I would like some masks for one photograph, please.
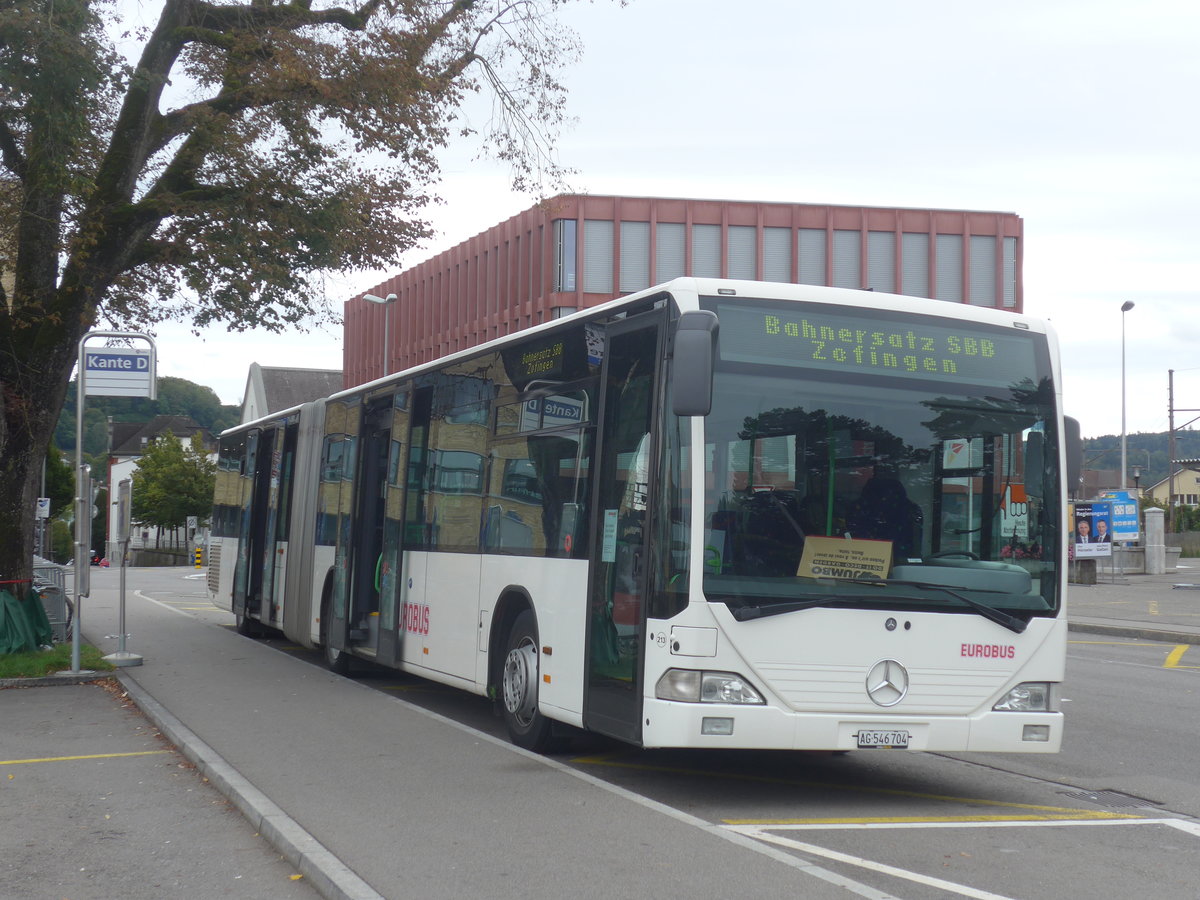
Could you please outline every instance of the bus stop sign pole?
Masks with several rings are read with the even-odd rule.
[[[71,674],[92,674],[80,669],[82,600],[90,594],[91,523],[93,504],[90,468],[83,463],[83,429],[85,400],[86,395],[145,397],[152,400],[157,398],[157,364],[155,343],[150,336],[138,333],[90,331],[79,339],[77,360],[76,457],[77,484],[75,533],[75,604],[72,629]],[[111,347],[90,355],[85,348],[88,341],[97,338],[110,338],[127,342],[144,340],[149,346],[149,351],[142,351]],[[124,606],[124,565],[122,571],[122,621]],[[94,384],[89,387],[89,368],[94,372]]]

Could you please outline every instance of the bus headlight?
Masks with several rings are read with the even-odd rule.
[[[729,672],[717,672],[677,669],[669,669],[657,680],[655,696],[659,699],[687,702],[734,704],[764,704],[765,700],[741,675]]]
[[[1013,687],[993,707],[993,711],[1036,712],[1055,712],[1059,711],[1058,683],[1046,682],[1026,682]]]

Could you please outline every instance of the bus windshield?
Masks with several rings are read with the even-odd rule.
[[[1061,529],[1055,396],[1046,337],[1032,331],[947,317],[904,315],[870,308],[719,299],[705,303],[720,319],[719,352],[711,413],[705,420],[704,592],[710,601],[726,603],[739,619],[823,605],[982,614],[1022,627],[1033,615],[1054,615],[1059,607],[1057,557]]]

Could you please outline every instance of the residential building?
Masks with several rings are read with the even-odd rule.
[[[109,453],[107,483],[109,487],[109,505],[107,519],[106,555],[111,559],[119,558],[120,551],[117,545],[118,525],[118,504],[117,487],[121,481],[132,476],[137,467],[137,460],[145,454],[147,446],[158,437],[168,433],[174,434],[187,447],[195,434],[199,434],[205,450],[214,460],[218,442],[208,429],[198,424],[189,416],[159,415],[148,422],[132,423],[109,422]],[[155,545],[156,535],[136,527],[131,530],[129,547],[132,551]],[[187,546],[187,536],[172,536],[164,546]]]
[[[1173,489],[1174,505],[1191,507],[1200,506],[1200,460],[1178,460],[1176,464],[1185,467],[1175,473]],[[1168,498],[1171,494],[1171,478],[1167,477],[1145,489],[1142,494],[1163,507],[1168,507]]]
[[[274,367],[261,366],[251,362],[242,407],[242,423],[250,422],[269,414],[328,396],[341,390],[343,382],[342,372],[338,370]]]

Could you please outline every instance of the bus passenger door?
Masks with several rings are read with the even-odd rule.
[[[647,501],[653,491],[651,480],[658,454],[654,424],[657,414],[659,364],[664,316],[657,312],[608,326],[603,369],[595,496],[596,526],[592,531],[587,652],[587,678],[584,705],[584,727],[635,743],[641,736],[643,640],[645,632],[649,537],[653,532],[648,518],[654,513]]]
[[[255,431],[248,433],[244,461],[244,475],[242,524],[232,606],[233,613],[240,618],[261,617],[263,605],[264,572],[272,562],[272,544],[270,530],[274,520],[269,510],[273,453],[276,433],[270,430],[263,432]]]
[[[373,400],[365,408],[359,444],[359,459],[356,467],[355,538],[353,543],[351,563],[351,600],[349,614],[349,641],[352,646],[374,653],[378,651],[380,628],[380,599],[382,587],[384,559],[384,528],[388,465],[391,444],[392,402],[389,396],[382,400]]]
[[[268,484],[266,518],[262,538],[260,603],[258,609],[258,618],[266,624],[277,624],[282,603],[290,520],[290,506],[297,427],[294,421],[278,429],[264,434],[260,442],[263,473]]]

